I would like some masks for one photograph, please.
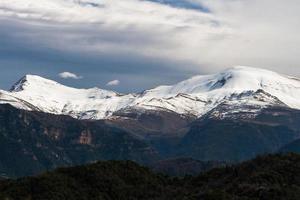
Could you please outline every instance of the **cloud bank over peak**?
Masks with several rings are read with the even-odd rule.
[[[155,58],[157,57],[170,60],[189,61],[198,64],[198,58],[202,48],[202,44],[195,45],[201,41],[208,41],[224,37],[232,32],[231,28],[226,26],[220,25],[219,19],[208,13],[192,10],[176,8],[150,1],[129,0],[83,1],[59,0],[39,0],[41,1],[30,0],[23,2],[16,0],[4,0],[0,2],[0,15],[7,17],[20,19],[28,23],[29,28],[35,29],[38,22],[38,28],[42,25],[49,29],[59,29],[64,34],[55,34],[55,30],[45,33],[41,29],[38,34],[43,34],[43,39],[39,43],[45,43],[53,48],[59,48],[63,51],[72,51],[76,50],[89,51],[96,54],[103,52],[109,52],[128,53]],[[187,47],[192,50],[187,51]],[[30,36],[25,33],[24,36]],[[198,52],[194,51],[196,47]]]
[[[96,73],[106,77],[100,84],[105,85],[108,80],[113,80],[113,77],[121,77],[124,84],[118,86],[122,91],[126,87],[130,88],[139,81],[143,80],[142,87],[152,87],[162,82],[174,83],[193,74],[215,72],[236,65],[243,65],[266,68],[288,74],[300,75],[300,58],[297,54],[300,50],[299,19],[300,4],[297,0],[284,1],[276,0],[186,0],[82,0],[0,0],[0,43],[4,44],[0,49],[0,67],[8,63],[15,63],[17,58],[29,68],[43,62],[47,69],[40,73],[48,73],[55,70],[60,72],[65,69],[50,66],[58,65],[64,67],[72,65],[85,77],[92,77]]]

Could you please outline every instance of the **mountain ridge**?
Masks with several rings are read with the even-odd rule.
[[[18,108],[29,110],[37,110],[54,114],[62,114],[69,115],[78,119],[105,119],[114,117],[114,113],[122,111],[139,110],[149,111],[154,110],[160,111],[161,110],[177,113],[181,115],[191,115],[196,117],[200,117],[212,110],[222,103],[226,103],[237,107],[237,112],[246,109],[251,110],[251,106],[255,105],[257,107],[251,112],[255,113],[263,108],[276,105],[285,106],[296,109],[300,109],[300,81],[296,78],[278,74],[278,73],[262,69],[238,66],[228,69],[216,74],[195,76],[191,78],[169,86],[161,86],[139,93],[120,94],[116,92],[98,88],[80,89],[65,86],[57,82],[40,77],[36,75],[26,75],[20,80],[8,91],[0,90],[0,103],[9,103]]]

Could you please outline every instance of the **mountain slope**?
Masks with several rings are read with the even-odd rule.
[[[41,111],[56,114],[64,114],[72,116],[76,118],[85,119],[101,119],[108,115],[111,115],[113,111],[120,109],[124,103],[126,106],[134,96],[128,95],[122,96],[114,92],[103,90],[98,88],[84,89],[77,89],[65,86],[58,83],[57,82],[33,75],[26,75],[13,86],[8,94],[19,99],[22,99],[23,101],[33,105]]]
[[[0,106],[0,176],[18,177],[30,175],[63,166],[70,166],[88,163],[100,160],[132,160],[144,164],[157,164],[155,168],[160,167],[170,169],[179,174],[186,173],[185,167],[197,171],[207,164],[202,162],[174,162],[181,167],[168,168],[168,161],[176,161],[178,157],[186,157],[206,161],[217,160],[235,162],[252,158],[260,154],[276,152],[284,146],[300,138],[300,111],[283,107],[263,109],[255,118],[238,118],[239,112],[229,118],[217,118],[209,113],[188,125],[176,117],[160,112],[152,116],[144,113],[136,120],[141,124],[137,127],[134,121],[126,125],[113,123],[109,120],[77,120],[68,116],[48,114],[41,112],[32,112],[18,109],[6,104]],[[174,130],[181,126],[186,126],[186,130],[181,133]],[[156,161],[161,159],[169,159],[161,163]],[[169,133],[159,132],[164,129],[169,130]],[[175,123],[174,128],[167,126]],[[164,117],[170,121],[164,122]]]
[[[9,105],[0,105],[0,174],[11,177],[17,177],[36,174],[37,173],[63,166],[70,166],[92,162],[99,160],[133,160],[142,163],[150,162],[158,158],[158,153],[145,142],[136,138],[126,131],[116,128],[107,124],[103,121],[91,121],[77,120],[67,116],[60,116],[38,112],[30,112],[16,109]]]
[[[100,119],[113,117],[116,112],[135,110],[150,110],[174,112],[183,115],[199,117],[205,114],[215,108],[222,103],[226,103],[234,106],[239,105],[239,109],[236,109],[236,113],[240,110],[249,110],[255,113],[261,109],[271,106],[285,106],[296,109],[300,109],[300,83],[299,79],[282,75],[277,73],[261,69],[245,67],[235,67],[217,74],[201,76],[196,76],[171,86],[162,86],[136,94],[127,94],[125,95],[97,88],[87,89],[77,89],[64,86],[56,82],[40,77],[32,75],[27,75],[15,84],[9,92],[5,91],[0,91],[0,103],[9,103],[16,107],[29,110],[38,110],[55,114],[65,114],[80,119]],[[256,105],[255,109],[250,108],[251,105]]]
[[[300,111],[282,107],[272,107],[263,109],[254,117],[249,117],[249,113],[232,113],[225,118],[215,114],[216,112],[220,113],[224,113],[223,104],[218,107],[204,116],[193,122],[190,129],[180,142],[179,145],[174,147],[178,152],[179,156],[188,156],[200,160],[214,160],[237,161],[241,161],[249,159],[261,154],[276,152],[285,145],[286,145],[300,138],[300,127],[299,123],[300,115]]]
[[[293,141],[290,143],[282,147],[279,151],[280,152],[287,152],[300,153],[300,139]]]
[[[265,156],[233,166],[228,166],[223,168],[215,169],[195,177],[188,177],[181,179],[164,176],[156,174],[147,169],[129,161],[115,162],[117,161],[100,162],[90,165],[78,167],[60,169],[34,177],[15,180],[6,180],[0,182],[0,199],[18,200],[25,199],[32,200],[45,199],[43,200],[66,199],[78,200],[87,199],[91,200],[102,199],[142,199],[149,200],[158,199],[162,200],[172,199],[176,200],[189,199],[193,200],[200,199],[227,200],[243,199],[248,200],[264,199],[293,200],[299,199],[300,193],[300,156],[295,154],[289,154],[285,155],[273,155]]]

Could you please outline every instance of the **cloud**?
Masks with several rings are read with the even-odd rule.
[[[105,85],[110,86],[116,86],[120,84],[120,81],[118,80],[114,80],[110,81]]]
[[[275,0],[176,0],[153,0],[149,1],[135,0],[83,0],[79,1],[67,0],[29,0],[25,2],[18,0],[0,0],[0,57],[2,61],[10,60],[17,61],[11,57],[22,58],[21,65],[29,58],[49,66],[53,63],[66,66],[77,66],[76,71],[94,69],[89,73],[114,78],[116,73],[125,84],[135,80],[145,81],[139,85],[151,87],[159,83],[171,82],[189,75],[215,72],[236,65],[241,65],[261,67],[293,75],[300,75],[300,59],[298,55],[300,50],[300,13],[300,5],[298,0],[283,1]],[[187,9],[187,5],[198,5],[210,12],[204,12],[200,9]],[[131,77],[131,79],[123,81],[123,77]],[[182,4],[182,2],[191,2],[191,4]],[[128,88],[132,86],[139,84],[133,83]],[[74,70],[68,68],[62,70]]]
[[[64,79],[81,79],[82,77],[70,72],[63,72],[59,74],[59,78],[60,77]]]
[[[187,46],[196,44],[192,38],[197,35],[196,40],[202,41],[209,40],[210,37],[220,37],[228,31],[226,27],[215,27],[217,19],[213,15],[199,11],[170,7],[170,6],[153,2],[136,0],[127,0],[121,1],[117,0],[105,1],[95,0],[88,3],[97,3],[98,7],[88,6],[84,6],[83,2],[88,1],[74,1],[52,0],[42,0],[38,2],[34,0],[29,0],[25,3],[15,0],[4,0],[0,2],[0,15],[11,18],[17,18],[27,22],[28,26],[36,25],[41,32],[23,35],[33,42],[39,34],[42,41],[37,41],[52,49],[59,49],[69,52],[80,51],[92,54],[98,54],[103,52],[135,54],[137,56],[146,56],[154,58],[162,58],[166,60],[190,61],[194,62],[199,57],[194,50],[187,51]],[[48,24],[53,30],[49,32],[44,32],[43,28],[47,28]]]

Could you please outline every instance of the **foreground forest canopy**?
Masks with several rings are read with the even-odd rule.
[[[300,155],[296,154],[278,154],[257,157],[256,159],[233,166],[228,166],[212,170],[194,177],[190,176],[184,178],[172,177],[154,173],[148,169],[130,161],[112,161],[100,162],[84,166],[68,168],[63,168],[34,177],[23,178],[16,180],[5,180],[0,182],[0,199],[15,200],[27,199],[30,200],[65,200],[69,199],[76,200],[88,200],[95,199],[99,200],[120,199],[176,199],[180,200],[185,199],[211,199],[220,200],[243,199],[247,200],[258,199],[299,199],[300,195]]]

